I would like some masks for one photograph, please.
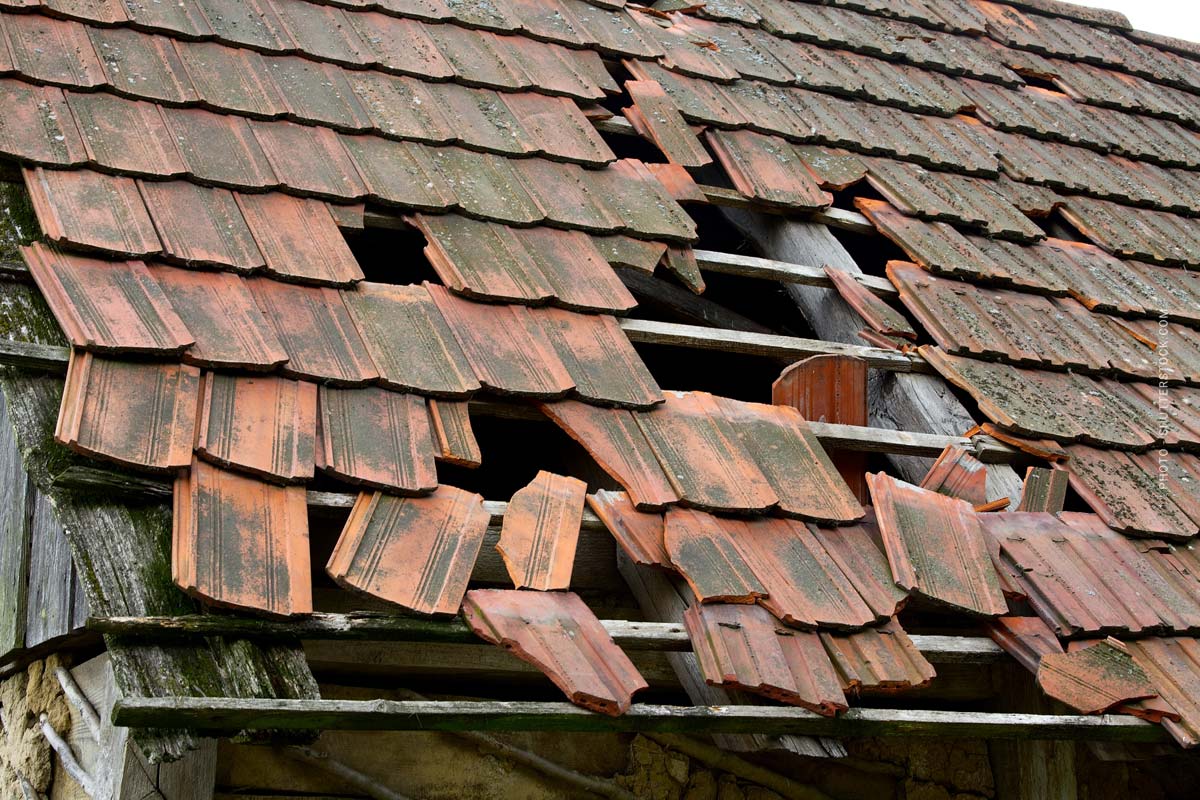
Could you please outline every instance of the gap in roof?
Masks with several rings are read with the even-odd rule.
[[[441,280],[424,254],[426,240],[422,234],[409,225],[399,229],[368,228],[364,231],[353,233],[343,232],[354,256],[361,268],[367,281],[391,284],[419,284],[426,280],[440,285]]]

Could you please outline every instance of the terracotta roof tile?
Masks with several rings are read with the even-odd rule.
[[[1064,509],[1069,481],[1069,474],[1062,470],[1029,466],[1024,477],[1020,503],[1016,511],[1044,511],[1056,514]]]
[[[262,255],[232,193],[228,190],[203,187],[184,181],[139,181],[139,188],[162,242],[164,255],[189,265],[211,265],[247,272],[262,266],[264,262]]]
[[[437,85],[409,77],[398,76],[367,70],[347,72],[346,77],[373,127],[389,136],[433,143],[448,143],[457,137],[469,135],[470,131],[456,128],[435,100],[433,92]]]
[[[502,557],[515,587],[548,591],[569,589],[587,486],[583,481],[541,470],[531,483],[516,492],[508,504],[496,549]]]
[[[663,394],[615,318],[605,315],[589,315],[561,309],[547,308],[529,310],[530,315],[557,354],[574,384],[574,394],[592,403],[644,409],[663,402]]]
[[[351,157],[365,185],[364,193],[368,198],[391,204],[402,204],[406,207],[421,210],[445,211],[455,204],[455,194],[424,155],[425,151],[421,146],[387,140],[372,136],[341,136],[341,142]]]
[[[278,193],[258,194],[235,194],[237,204],[264,259],[268,273],[281,279],[332,285],[349,285],[364,278],[362,271],[350,250],[326,204],[320,201],[292,197]]]
[[[634,693],[648,686],[632,663],[580,598],[575,593],[477,589],[468,592],[464,604],[464,619],[478,635],[537,667],[575,703],[591,710],[615,716],[628,711]]]
[[[839,678],[818,634],[786,628],[761,607],[749,605],[715,604],[694,604],[684,613],[684,619],[701,671],[709,685],[740,688],[792,705],[797,705],[826,716],[832,716],[848,707]]]
[[[542,222],[548,215],[531,196],[519,176],[519,168],[506,159],[453,147],[413,149],[414,156],[420,158],[427,174],[437,175],[451,191],[458,206],[467,214],[491,220],[519,225],[528,225]]]
[[[214,107],[232,110],[258,117],[273,117],[284,113],[289,109],[279,89],[271,78],[267,60],[261,55],[249,50],[228,47],[214,42],[189,42],[176,44],[178,53],[198,96]]]
[[[303,52],[320,59],[350,65],[364,65],[370,60],[370,48],[351,24],[349,17],[356,13],[335,7],[304,2],[277,2],[270,0],[280,22],[289,39]]]
[[[343,293],[335,289],[290,285],[267,279],[253,279],[248,282],[263,313],[272,324],[290,359],[282,368],[286,374],[342,385],[364,384],[377,378],[379,374],[342,299]]]
[[[223,39],[255,49],[270,50],[290,49],[295,46],[287,35],[279,18],[269,0],[195,0],[216,35]]]
[[[470,420],[469,407],[468,402],[458,402],[429,398],[426,402],[436,449],[435,459],[451,464],[472,468],[480,466],[482,462],[481,451],[474,435]]]
[[[367,129],[370,123],[367,113],[360,104],[343,69],[334,65],[290,57],[269,59],[270,76],[279,90],[291,118],[302,121],[353,131]]]
[[[1156,693],[1142,668],[1137,665],[1122,645],[1101,641],[1083,649],[1067,653],[1049,653],[1041,658],[1037,672],[1037,683],[1045,693],[1084,714],[1098,714],[1135,700],[1154,697]]]
[[[687,167],[699,167],[711,163],[712,159],[686,123],[661,86],[657,82],[632,80],[624,84],[634,104],[623,112],[641,135],[650,139],[671,162]]]
[[[1173,539],[1189,538],[1200,532],[1200,500],[1194,487],[1200,474],[1200,462],[1192,454],[1168,453],[1164,459],[1157,453],[1136,454],[1077,445],[1068,447],[1070,458],[1065,468],[1069,473],[1071,486],[1110,527],[1134,535],[1150,535]]]
[[[1032,673],[1036,673],[1041,659],[1044,655],[1065,652],[1053,630],[1038,616],[1005,616],[989,621],[986,627],[989,636],[1006,652]]]
[[[625,553],[636,564],[670,568],[671,562],[664,543],[665,521],[662,514],[638,512],[627,493],[601,489],[587,496],[587,505],[601,520]]]
[[[455,70],[438,49],[422,24],[411,20],[395,18],[371,11],[363,13],[350,13],[346,15],[351,27],[368,48],[371,54],[371,60],[398,72],[434,79],[448,78],[455,74]]]
[[[56,440],[81,453],[137,468],[163,472],[186,467],[191,461],[192,441],[200,376],[196,368],[184,365],[125,362],[98,357],[82,351],[75,351],[71,359],[55,434]]]
[[[130,20],[151,30],[180,33],[190,37],[203,37],[212,35],[212,29],[198,5],[144,2],[122,3]]]
[[[319,394],[320,444],[318,450],[318,465],[325,472],[346,481],[404,493],[425,493],[437,489],[438,483],[434,459],[436,453],[429,415],[422,397],[412,394],[403,394],[376,387],[344,390],[322,385]]]
[[[967,503],[897,481],[883,473],[867,475],[882,538],[897,584],[923,596],[962,610],[989,616],[1004,614],[1007,609],[977,516]]]
[[[68,106],[81,134],[89,160],[128,173],[160,178],[181,174],[186,170],[183,161],[167,130],[159,107],[151,103],[127,100],[103,93],[85,94],[70,92],[66,94]]]
[[[241,277],[229,273],[198,271],[157,266],[150,268],[150,273],[196,341],[183,355],[185,361],[202,366],[221,366],[251,369],[270,369],[286,361],[288,357]]]
[[[207,372],[203,376],[196,432],[196,452],[203,458],[225,468],[252,474],[271,482],[300,483],[311,479],[314,473],[317,402],[317,386],[311,383],[272,376],[239,376]]]
[[[821,189],[786,140],[748,131],[710,131],[705,137],[738,191],[769,205],[792,209],[817,209],[831,206],[833,197]]]
[[[201,109],[162,107],[162,113],[188,173],[200,180],[235,188],[259,188],[276,186],[279,181],[252,131],[248,121],[241,117],[217,114]]]
[[[908,600],[909,592],[896,585],[886,556],[875,541],[878,537],[877,527],[871,520],[856,525],[832,527],[809,525],[809,530],[878,619],[884,619],[898,613]]]
[[[106,175],[88,170],[49,170],[38,168],[24,171],[25,185],[42,231],[49,240],[112,253],[133,256],[154,254],[162,250],[159,238],[134,180]]]
[[[688,509],[671,508],[666,512],[664,542],[670,562],[684,577],[700,602],[752,603],[768,595],[768,590],[741,551],[738,544],[747,544],[746,522],[739,519],[717,517],[707,513]]]
[[[67,105],[64,94],[59,88],[35,86],[0,78],[0,104],[8,111],[0,124],[0,148],[3,152],[47,164],[68,165],[81,163],[89,157],[83,140]]]
[[[919,487],[963,500],[975,507],[987,503],[987,467],[965,448],[955,445],[949,445],[942,452],[926,474]]]
[[[251,121],[251,128],[275,174],[284,185],[295,191],[336,199],[359,198],[368,192],[352,160],[333,131],[325,128],[312,128],[289,122],[267,122]]]
[[[1063,207],[1063,215],[1087,237],[1107,251],[1117,255],[1170,265],[1200,266],[1200,237],[1195,233],[1195,220],[1164,212],[1145,209],[1135,209],[1105,201],[1079,197],[1070,197]]]
[[[511,166],[517,171],[528,194],[549,219],[564,226],[597,233],[609,233],[623,228],[625,224],[622,215],[612,207],[603,194],[598,194],[588,175],[581,170],[570,169],[543,159],[527,159],[513,162]],[[621,191],[634,191],[627,186]]]
[[[274,486],[196,461],[189,472],[176,480],[173,522],[172,575],[177,586],[207,603],[277,615],[305,614],[312,611],[307,514],[304,488]]]
[[[876,690],[894,691],[926,687],[936,676],[936,672],[894,617],[883,625],[852,632],[821,632],[819,636],[831,659],[845,691]]]
[[[20,73],[36,81],[60,84],[84,88],[103,84],[106,80],[101,63],[84,27],[75,23],[36,14],[5,14],[0,21],[0,30],[6,38],[13,65]]]
[[[437,49],[459,79],[468,84],[492,86],[507,89],[525,89],[536,83],[516,59],[508,43],[512,37],[501,37],[481,31],[472,31],[453,25],[425,25],[425,33],[435,44]]]
[[[840,296],[873,330],[886,335],[916,340],[917,334],[902,314],[894,309],[867,288],[849,272],[825,265],[824,270]]]
[[[628,236],[617,234],[618,235],[592,236],[592,241],[611,265],[624,267],[652,273],[662,258],[667,248],[667,244],[632,238]]]
[[[43,244],[36,244],[22,250],[34,278],[68,338],[74,346],[99,352],[180,353],[195,341],[143,263],[134,261],[112,263],[63,253]]]
[[[1136,664],[1141,667],[1162,699],[1175,709],[1182,718],[1179,722],[1163,719],[1163,725],[1182,746],[1189,747],[1200,745],[1200,689],[1200,643],[1196,639],[1177,637],[1148,638],[1126,644]]]
[[[671,245],[667,249],[662,262],[663,266],[670,272],[685,286],[697,294],[703,294],[706,288],[694,251],[690,246]]]
[[[175,103],[191,103],[201,99],[191,81],[172,40],[148,35],[128,28],[110,28],[88,27],[84,29],[101,63],[106,81],[116,91],[147,99]]]
[[[632,159],[623,159],[615,162],[605,169],[584,171],[584,180],[596,197],[603,198],[621,219],[625,229],[643,238],[658,238],[670,240],[689,241],[696,237],[695,224],[668,194],[665,188],[642,162]]]
[[[457,614],[490,519],[480,496],[444,485],[430,496],[404,498],[375,493],[361,493],[325,569],[330,576],[343,586],[420,613],[431,614]]]

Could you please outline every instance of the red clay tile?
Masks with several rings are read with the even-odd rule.
[[[378,372],[342,299],[342,292],[331,288],[298,286],[267,279],[252,279],[248,282],[262,312],[272,324],[290,359],[283,367],[285,373],[340,385],[356,385],[368,383],[378,377]]]
[[[88,154],[78,129],[68,108],[63,92],[58,88],[35,86],[8,79],[0,79],[0,106],[6,110],[5,118],[0,127],[0,151],[40,163],[62,165],[79,164],[87,160]]]
[[[476,149],[491,153],[520,156],[534,153],[539,149],[507,104],[495,91],[468,87],[453,83],[428,84],[426,88],[434,102],[447,119],[452,121],[453,139]]]
[[[406,142],[399,142],[372,136],[353,136],[341,135],[341,142],[353,160],[367,188],[366,196],[381,202],[413,209],[442,212],[450,209],[456,202],[453,190],[424,156],[424,146]]]
[[[677,202],[707,203],[708,199],[699,185],[690,175],[686,169],[676,164],[665,163],[653,163],[643,165],[658,181],[666,191],[669,196]]]
[[[428,398],[427,407],[436,450],[435,457],[439,461],[465,467],[472,468],[480,466],[482,462],[481,452],[471,426],[468,403]]]
[[[355,13],[331,6],[270,0],[273,7],[289,39],[294,42],[300,51],[315,58],[350,65],[362,65],[368,63],[370,48],[353,28],[348,17]]]
[[[532,147],[551,158],[596,166],[615,160],[615,156],[594,126],[586,119],[576,103],[569,99],[532,92],[510,93],[497,93],[496,98],[505,104],[528,136]]]
[[[990,637],[1006,652],[1032,673],[1036,673],[1042,657],[1046,655],[1065,652],[1054,632],[1041,618],[1034,616],[1006,616],[990,620],[985,627]]]
[[[966,501],[974,507],[987,502],[986,482],[987,474],[986,466],[967,450],[957,445],[949,445],[940,454],[920,484],[920,488],[926,489]]]
[[[44,244],[33,244],[22,251],[33,277],[67,337],[74,346],[99,352],[125,352],[177,354],[193,343],[194,339],[142,262],[136,261],[110,262],[62,253]]]
[[[22,75],[35,81],[85,88],[104,84],[106,80],[102,66],[88,35],[88,28],[77,23],[36,14],[5,14],[0,23],[0,32],[4,32],[15,69]]]
[[[711,131],[706,134],[708,142],[738,191],[767,205],[798,209],[816,209],[829,207],[833,201],[832,195],[822,191],[786,140],[745,130],[735,131]]]
[[[165,255],[189,265],[212,265],[247,272],[262,266],[263,257],[231,193],[227,190],[203,187],[184,181],[153,182],[139,181],[139,187],[163,245]]]
[[[603,199],[621,220],[624,229],[642,238],[651,238],[690,243],[696,236],[695,223],[670,195],[662,182],[640,161],[633,159],[621,159],[600,170],[586,170],[582,172],[583,179],[595,196]]]
[[[111,28],[89,27],[86,30],[103,69],[106,80],[118,92],[131,94],[143,99],[156,100],[173,103],[193,103],[200,99],[188,76],[172,40],[165,37],[153,36],[127,28]]]
[[[514,161],[512,166],[518,173],[526,191],[547,218],[563,226],[596,233],[609,233],[624,226],[622,216],[611,206],[604,193],[598,193],[583,170],[571,165],[558,164],[544,159],[533,158]]]
[[[161,245],[135,180],[111,176],[89,170],[48,170],[39,168],[34,170],[24,170],[23,174],[33,207],[43,232],[49,240],[129,256],[141,256],[160,252]]]
[[[1143,670],[1161,699],[1171,706],[1180,717],[1179,721],[1163,719],[1162,724],[1181,745],[1191,748],[1200,745],[1200,641],[1193,638],[1175,637],[1150,638],[1125,643],[1136,664]]]
[[[433,80],[452,77],[456,72],[427,33],[427,26],[412,20],[395,18],[371,11],[363,13],[352,13],[347,15],[350,25],[368,47],[372,60],[389,70]]]
[[[1062,470],[1036,467],[1027,467],[1020,504],[1016,511],[1038,511],[1057,513],[1064,509],[1069,479],[1068,473]]]
[[[821,546],[845,576],[877,618],[883,619],[898,613],[908,600],[909,592],[896,586],[886,556],[875,541],[879,533],[872,520],[863,524],[832,527],[809,525],[809,529]]]
[[[601,489],[587,496],[587,505],[597,515],[628,557],[636,564],[671,568],[670,558],[665,548],[665,521],[662,513],[646,513],[637,511],[627,493]]]
[[[176,47],[187,74],[198,94],[212,107],[226,109],[260,117],[273,117],[286,113],[287,105],[271,77],[267,59],[253,51],[230,47],[213,42],[177,42]]]
[[[213,113],[202,109],[162,107],[162,113],[188,173],[199,180],[229,187],[257,188],[275,186],[278,181],[247,120],[240,117]]]
[[[597,404],[646,409],[662,402],[663,396],[657,384],[615,319],[606,315],[592,315],[559,309],[531,309],[530,314],[548,339],[575,385],[575,393],[581,398]]]
[[[1155,696],[1156,692],[1141,667],[1137,665],[1122,645],[1114,640],[1099,642],[1087,648],[1067,653],[1049,653],[1041,658],[1037,672],[1037,683],[1046,694],[1084,714],[1099,714],[1126,703]]]
[[[436,101],[433,92],[434,85],[413,78],[372,71],[351,71],[346,77],[361,106],[368,116],[372,127],[390,137],[434,144],[445,144],[471,132],[458,129]]]
[[[286,121],[264,122],[255,120],[250,123],[253,132],[276,176],[283,185],[294,191],[339,200],[353,200],[368,194],[353,161],[342,145],[337,134],[330,129],[309,127]]]
[[[647,273],[653,273],[666,251],[667,245],[663,243],[643,240],[618,234],[614,235],[592,235],[591,239],[608,262],[615,267],[623,267]]]
[[[516,161],[491,154],[479,153],[456,147],[443,147],[437,148],[414,145],[409,149],[420,162],[425,172],[439,178],[450,191],[456,205],[467,214],[489,220],[521,226],[543,223],[551,207],[544,207],[537,202],[520,177],[520,168]],[[559,169],[567,169],[572,165],[558,165]]]
[[[605,409],[575,401],[563,401],[540,405],[541,410],[590,454],[602,468],[627,490],[634,505],[641,510],[660,508],[679,500],[679,496],[665,474],[654,452],[631,412],[623,409]]]
[[[278,487],[197,461],[193,463],[190,472],[176,479],[173,522],[172,575],[177,586],[206,603],[276,615],[308,614],[312,609],[307,512],[304,487]]]
[[[148,102],[126,100],[104,93],[83,94],[67,92],[67,102],[82,137],[89,160],[101,165],[124,172],[159,178],[182,174],[186,170],[183,161],[168,130],[159,106]]]
[[[506,44],[509,37],[500,37],[481,31],[471,31],[455,25],[424,25],[425,35],[432,40],[459,80],[470,85],[479,85],[509,90],[528,88],[533,85],[533,81],[515,57],[515,53]]]
[[[1169,453],[1161,459],[1157,453],[1136,454],[1072,444],[1066,451],[1070,458],[1062,469],[1068,471],[1071,488],[1112,528],[1132,534],[1153,535],[1173,539],[1188,539],[1200,532],[1200,511],[1186,489],[1195,481],[1180,482],[1169,479],[1177,464],[1184,476],[1197,472],[1195,455],[1181,453]]]
[[[296,57],[279,57],[268,59],[272,80],[279,89],[288,109],[289,118],[304,122],[332,127],[340,130],[357,131],[367,130],[370,126],[369,116],[358,100],[343,68]]]
[[[196,452],[203,458],[226,468],[249,473],[270,481],[288,483],[301,483],[311,479],[314,473],[317,394],[317,386],[311,383],[272,376],[239,376],[207,372],[203,376],[196,432]]]
[[[790,629],[782,625],[763,608],[751,605],[714,604],[692,604],[683,617],[701,671],[708,685],[739,688],[785,703],[803,707],[827,717],[848,708],[839,678],[818,634]]]
[[[685,167],[700,167],[710,163],[712,159],[685,121],[660,84],[655,81],[630,80],[624,84],[634,105],[623,110],[625,115],[641,135],[651,140],[670,161]]]
[[[268,0],[194,0],[218,38],[251,48],[268,52],[293,49],[295,45],[284,31],[283,24]]]
[[[1134,208],[1116,203],[1072,195],[1063,206],[1062,213],[1067,220],[1090,240],[1112,254],[1155,263],[1195,267],[1200,264],[1200,237],[1192,230],[1193,224],[1190,218],[1155,210]]]
[[[897,584],[926,597],[956,608],[979,614],[992,616],[1006,613],[1007,608],[979,521],[968,503],[904,483],[882,473],[868,474],[868,482],[885,548]]]
[[[821,632],[819,636],[831,659],[845,691],[850,692],[869,690],[897,691],[925,687],[936,677],[936,672],[894,617],[883,625],[846,633]]]
[[[343,286],[362,280],[364,276],[325,202],[293,197],[279,193],[255,194],[236,193],[235,197],[251,233],[265,259],[267,272],[283,280]]]
[[[400,286],[363,282],[342,293],[342,297],[373,361],[379,368],[383,386],[403,391],[410,390],[441,397],[466,397],[481,388],[472,368],[447,323],[423,286]]]
[[[365,202],[350,204],[343,204],[325,203],[339,229],[360,232],[365,230]]]
[[[828,190],[841,191],[857,183],[865,177],[867,170],[866,162],[846,151],[814,146],[794,145],[793,150],[816,179],[821,187]]]
[[[422,614],[457,614],[491,517],[478,495],[444,485],[430,496],[404,498],[375,493],[361,493],[325,569],[338,584]]]
[[[586,484],[574,478],[554,474],[543,470],[539,472],[532,482],[515,493],[508,504],[496,549],[500,553],[515,587],[544,591],[565,590],[569,588],[583,513]]]
[[[670,561],[683,575],[699,600],[706,603],[714,602],[749,604],[767,596],[768,590],[743,555],[738,545],[747,537],[745,521],[731,518],[719,518],[707,513],[688,509],[671,508],[666,512],[664,542]]]
[[[450,328],[481,384],[499,393],[544,398],[560,397],[574,387],[574,382],[535,318],[525,307],[485,305],[458,298],[439,286],[426,284],[426,288]]]
[[[436,452],[424,399],[418,395],[403,394],[380,388],[340,389],[322,386],[319,393],[320,431],[319,465],[323,471],[347,481],[404,493],[427,493],[437,488],[438,482],[434,458]]]
[[[826,265],[824,270],[840,296],[873,330],[886,335],[916,340],[917,336],[916,332],[901,313],[892,308],[869,290],[850,273]]]
[[[479,636],[537,667],[575,703],[591,710],[615,716],[629,710],[634,693],[648,686],[632,663],[581,599],[575,593],[476,589],[467,593],[463,609],[465,620]]]
[[[137,468],[163,472],[185,467],[190,463],[200,371],[187,365],[126,362],[97,357],[82,351],[75,351],[72,355],[55,433],[56,440],[79,452]]]
[[[137,2],[132,4],[121,3],[129,18],[137,24],[151,30],[173,34],[182,34],[188,37],[203,37],[212,35],[212,29],[198,5],[188,4],[154,3]]]

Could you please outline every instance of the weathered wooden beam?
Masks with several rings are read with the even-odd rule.
[[[0,340],[0,365],[58,373],[65,373],[70,355],[70,348],[9,340]]]
[[[697,326],[638,319],[623,319],[620,323],[630,341],[636,343],[677,346],[742,354],[784,358],[794,360],[816,355],[830,354],[851,356],[863,359],[870,367],[895,372],[933,373],[932,368],[919,356],[888,349],[803,338],[717,329]]]
[[[127,697],[118,699],[113,715],[114,724],[136,728],[172,725],[197,730],[278,730],[583,731],[678,733],[789,733],[845,737],[905,736],[967,739],[1070,740],[1157,742],[1165,739],[1163,728],[1130,716],[1039,715],[929,710],[853,708],[837,717],[825,717],[800,708],[777,706],[680,706],[638,704],[619,717],[598,714],[565,702],[476,701],[303,700],[199,697]]]
[[[688,323],[714,328],[771,334],[771,329],[708,298],[652,275],[637,270],[617,267],[615,271],[620,279],[635,297],[640,309]]]
[[[765,280],[772,280],[782,283],[834,288],[822,267],[797,264],[758,257],[704,250],[694,250],[698,265],[704,271]],[[882,297],[891,298],[898,296],[897,290],[886,278],[856,273],[855,278],[873,293]]]

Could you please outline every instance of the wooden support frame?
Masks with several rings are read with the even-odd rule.
[[[772,280],[781,283],[833,288],[832,283],[822,267],[797,264],[758,257],[704,250],[695,250],[694,254],[701,270],[710,272],[764,280]],[[861,284],[880,297],[889,298],[898,297],[898,290],[884,277],[860,274],[854,276]]]

